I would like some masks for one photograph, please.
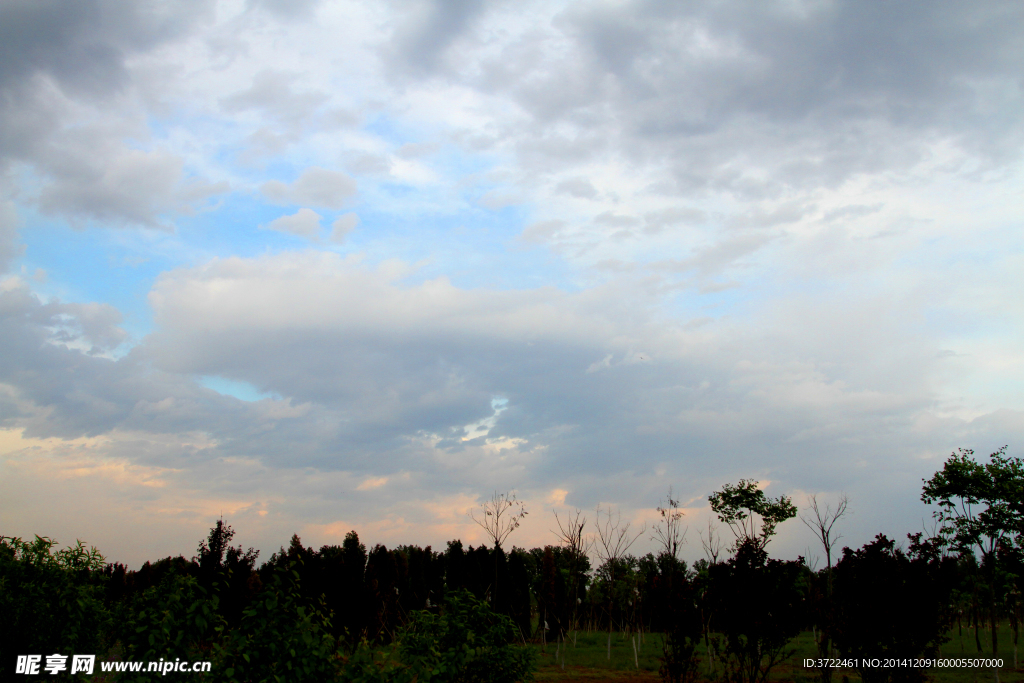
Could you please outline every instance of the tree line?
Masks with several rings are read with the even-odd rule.
[[[513,494],[495,494],[474,517],[491,541],[474,547],[453,539],[442,549],[409,545],[367,547],[352,530],[341,544],[307,548],[297,535],[260,565],[258,551],[232,545],[235,529],[218,519],[192,558],[168,557],[131,570],[80,544],[57,552],[51,540],[0,538],[0,643],[4,668],[13,670],[13,656],[30,652],[111,652],[122,658],[185,657],[215,659],[224,680],[263,680],[268,671],[292,680],[521,680],[533,663],[526,642],[552,642],[563,659],[581,630],[608,632],[609,657],[613,631],[637,644],[651,633],[663,634],[662,678],[671,682],[722,677],[742,683],[760,683],[791,653],[790,642],[800,631],[812,631],[821,658],[916,658],[933,654],[952,629],[980,654],[983,631],[993,654],[1012,644],[1015,665],[1024,571],[1024,463],[1002,449],[980,463],[968,449],[955,452],[922,487],[921,501],[936,506],[934,532],[911,534],[902,544],[881,534],[860,548],[838,548],[838,525],[848,509],[845,496],[831,506],[813,499],[801,519],[815,534],[825,556],[825,567],[813,568],[806,559],[776,560],[766,551],[780,524],[798,516],[790,497],[769,498],[753,479],[727,485],[709,497],[710,509],[734,537],[728,545],[712,524],[698,535],[706,557],[690,565],[679,556],[686,534],[682,512],[670,489],[653,529],[633,528],[606,509],[589,518],[580,511],[555,519],[557,543],[538,548],[505,547],[527,511]],[[921,669],[861,669],[864,682],[921,678]],[[657,552],[630,554],[633,544],[646,534],[657,542]],[[438,648],[477,633],[474,648]],[[1012,643],[998,641],[997,623],[1009,622]],[[823,664],[819,677],[829,683],[834,670]]]

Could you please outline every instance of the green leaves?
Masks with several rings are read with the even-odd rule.
[[[940,508],[933,515],[942,525],[941,536],[958,551],[969,552],[976,548],[985,557],[995,552],[1000,543],[1015,543],[1019,548],[1024,528],[1024,464],[1021,459],[1007,457],[1005,446],[991,454],[989,463],[976,462],[971,449],[960,449],[949,457],[940,471],[924,483],[921,499],[928,504],[935,504]]]
[[[449,594],[441,613],[435,614],[427,611],[415,612],[408,626],[400,633],[397,651],[390,660],[380,660],[372,667],[373,656],[358,652],[348,661],[345,680],[402,682],[415,680],[419,683],[513,683],[531,680],[535,666],[535,651],[512,644],[516,639],[516,627],[507,616],[493,612],[487,604],[476,599],[465,590]]]
[[[796,516],[797,509],[788,496],[781,496],[776,499],[768,498],[760,488],[758,481],[741,479],[737,485],[726,484],[721,491],[713,493],[709,498],[711,507],[721,521],[729,525],[737,539],[736,548],[745,542],[753,543],[759,548],[763,550],[774,533],[778,524]],[[755,514],[760,517],[760,530],[757,529]]]
[[[53,552],[56,542],[46,537],[36,536],[33,541],[25,541],[20,538],[0,537],[0,634],[0,661],[8,662],[13,655],[27,652],[94,651],[99,647],[99,635],[110,618],[102,600],[102,577],[99,572],[103,565],[103,557],[93,548],[88,548],[80,541],[71,547]]]
[[[337,679],[341,661],[334,638],[329,635],[330,620],[323,605],[304,605],[299,588],[299,575],[290,564],[276,568],[270,582],[245,611],[240,626],[228,632],[223,643],[216,647],[216,658],[228,681],[243,680],[261,681],[282,680],[299,683],[304,681],[317,682]]]

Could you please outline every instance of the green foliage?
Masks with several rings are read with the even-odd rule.
[[[766,553],[754,541],[741,544],[735,557],[725,564],[711,565],[709,574],[714,590],[714,601],[718,630],[724,639],[729,678],[737,683],[765,683],[772,669],[793,653],[788,644],[799,632],[804,620],[803,565],[799,562],[783,562],[768,559]]]
[[[356,683],[512,683],[531,681],[536,665],[536,652],[530,647],[512,644],[517,635],[514,623],[506,616],[493,612],[488,605],[464,591],[451,591],[440,614],[424,611],[414,612],[408,626],[400,632],[396,645],[386,652],[375,651],[365,641],[345,662],[342,679]]]
[[[144,662],[180,658],[184,660],[202,660],[209,659],[213,644],[224,621],[218,613],[218,597],[201,586],[196,578],[172,570],[165,575],[157,586],[152,586],[118,607],[115,633],[122,645],[127,660]],[[138,681],[157,680],[161,675],[143,673],[130,679]]]
[[[686,635],[681,632],[674,631],[665,635],[663,643],[663,650],[659,672],[661,679],[667,683],[690,683],[698,679],[698,660],[695,654],[700,643],[700,633]]]
[[[329,681],[337,677],[341,664],[335,639],[330,635],[330,622],[321,604],[309,604],[301,598],[296,563],[288,563],[276,567],[268,583],[243,613],[240,626],[226,633],[223,642],[216,649],[216,669],[225,681],[279,682],[297,683]]]
[[[417,676],[416,680],[424,683],[431,681],[450,683],[512,683],[531,680],[535,666],[535,654],[532,649],[511,644],[519,637],[511,618],[493,612],[486,603],[478,600],[465,590],[448,594],[443,610],[438,615],[425,611],[415,613],[409,625],[400,636],[399,658]]]
[[[663,640],[660,674],[664,683],[691,683],[698,678],[698,661],[696,653],[702,636],[703,625],[697,602],[697,589],[686,577],[685,564],[666,551],[659,558],[663,569],[659,577],[663,586],[662,594],[668,616],[666,620],[668,627]]]
[[[981,553],[982,576],[975,576],[971,592],[976,606],[982,598],[987,604],[993,650],[998,647],[995,623],[998,617],[999,605],[1011,582],[1003,565],[1020,563],[1022,556],[1021,538],[1024,533],[1024,462],[1019,458],[1007,458],[1005,446],[991,454],[989,463],[976,463],[971,449],[959,449],[948,458],[942,469],[929,480],[924,481],[922,501],[940,507],[933,515],[942,524],[940,531],[941,540],[963,554]]]
[[[862,662],[867,659],[910,659],[934,656],[945,637],[950,619],[943,608],[950,597],[941,590],[936,565],[923,557],[910,558],[883,535],[878,535],[874,541],[855,551],[846,548],[842,558],[835,568],[835,612],[832,630],[836,646],[844,657],[856,658]],[[925,671],[913,667],[873,668],[864,667],[860,671],[864,683],[884,683],[888,681],[923,681]]]
[[[788,496],[781,496],[776,499],[769,499],[758,486],[759,481],[741,479],[737,485],[728,484],[710,496],[709,501],[713,512],[732,529],[737,538],[736,549],[745,542],[755,543],[759,548],[764,549],[780,523],[796,516],[797,509]],[[759,532],[755,524],[755,514],[761,518],[761,527]]]
[[[20,654],[81,653],[92,653],[100,648],[100,634],[109,618],[103,602],[99,571],[104,567],[104,559],[95,548],[87,548],[80,540],[73,546],[54,552],[55,541],[37,535],[31,543],[15,537],[0,537],[0,665],[7,671],[14,671],[15,657]]]
[[[609,626],[613,628],[617,624],[621,627],[635,623],[638,617],[638,587],[643,584],[639,572],[639,560],[630,554],[623,557],[608,559],[599,566],[594,573],[592,589],[589,596],[594,605],[600,605],[608,612]]]
[[[984,555],[990,555],[1002,540],[1019,539],[1024,530],[1024,462],[1019,458],[1007,458],[1005,445],[990,456],[990,462],[985,464],[975,462],[971,449],[959,449],[948,458],[942,469],[930,479],[925,481],[921,498],[926,504],[937,504],[939,509],[934,516],[942,525],[941,533],[957,550],[971,552],[976,548]]]

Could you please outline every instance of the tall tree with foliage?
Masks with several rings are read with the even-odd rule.
[[[775,499],[769,498],[759,486],[759,481],[742,479],[736,485],[726,484],[723,489],[712,494],[709,498],[712,511],[729,526],[736,538],[734,549],[738,550],[743,544],[752,544],[760,550],[764,550],[779,524],[796,516],[797,509],[788,496],[781,496]]]
[[[231,542],[235,535],[234,529],[221,518],[216,521],[205,540],[201,541],[197,549],[197,554],[192,560],[198,564],[198,576],[200,583],[206,591],[210,591],[217,585],[221,611],[231,626],[236,626],[240,621],[243,608],[253,599],[260,586],[260,581],[254,573],[259,551],[251,547],[244,551],[241,546],[235,547],[231,546]]]
[[[1024,462],[1019,458],[1007,457],[1005,446],[991,454],[988,463],[977,463],[972,449],[959,449],[946,460],[942,469],[924,483],[921,499],[925,503],[939,506],[932,516],[941,524],[940,535],[956,550],[962,553],[979,553],[985,580],[993,653],[998,652],[998,639],[996,630],[1000,556],[1019,551],[1021,537],[1024,532]]]
[[[729,679],[738,683],[766,683],[773,668],[794,652],[789,643],[799,632],[805,621],[805,599],[801,577],[807,570],[802,561],[785,562],[771,559],[755,540],[746,539],[740,544],[735,556],[725,563],[709,566],[709,578],[715,589],[712,598],[717,616],[716,627],[724,639],[724,657]]]

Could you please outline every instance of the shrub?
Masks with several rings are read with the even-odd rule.
[[[440,614],[427,611],[414,612],[408,626],[399,633],[397,646],[390,654],[374,653],[365,642],[347,662],[342,680],[365,683],[513,683],[532,680],[536,654],[532,649],[513,644],[518,631],[509,617],[493,612],[487,604],[478,600],[465,590],[449,592]]]
[[[311,683],[335,680],[340,670],[341,661],[335,639],[329,634],[330,622],[322,604],[311,604],[301,598],[299,573],[292,562],[275,568],[269,582],[243,613],[240,626],[227,632],[222,644],[218,646],[215,667],[224,681]]]
[[[218,598],[201,586],[195,577],[172,570],[163,576],[159,584],[146,589],[118,607],[116,625],[112,632],[122,644],[125,659],[144,662],[179,658],[192,661],[209,659],[215,641],[224,619],[217,612]],[[143,673],[122,680],[147,681],[160,679],[162,675]]]
[[[770,560],[763,549],[754,543],[741,543],[736,555],[728,563],[712,565],[710,575],[715,590],[719,628],[724,638],[729,678],[738,683],[764,683],[775,666],[793,652],[787,645],[798,634],[803,621],[804,596],[801,591],[802,563]]]
[[[424,611],[414,613],[409,626],[402,633],[400,644],[400,659],[419,674],[417,681],[442,681],[454,683],[513,683],[532,679],[536,656],[534,650],[513,644],[519,634],[510,617],[493,612],[487,604],[478,600],[466,591],[459,591],[448,595],[440,615]]]
[[[100,574],[105,560],[95,548],[87,548],[80,541],[74,546],[53,553],[56,542],[49,538],[36,536],[31,543],[12,537],[0,537],[0,665],[6,671],[14,671],[17,654],[92,654],[100,649],[100,634],[109,618],[103,603]]]
[[[860,661],[889,658],[910,659],[932,656],[944,640],[950,622],[942,607],[945,602],[933,568],[924,557],[911,558],[895,546],[895,542],[880,534],[874,541],[857,550],[844,549],[842,558],[835,568],[834,602],[836,611],[834,633],[835,644],[844,657],[855,657]],[[860,672],[865,683],[879,683],[887,681],[921,681],[926,671],[918,668],[873,668],[861,667]]]

